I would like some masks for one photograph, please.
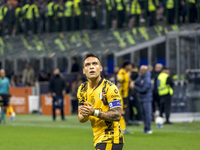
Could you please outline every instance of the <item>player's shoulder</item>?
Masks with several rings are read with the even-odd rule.
[[[79,86],[79,92],[86,92],[88,87],[88,81],[84,82]]]
[[[112,100],[113,97],[114,98],[120,98],[119,91],[116,85],[110,81],[106,79],[104,81],[106,82],[106,86],[107,88],[105,90],[107,94],[108,97],[111,98],[110,100]]]
[[[5,79],[1,79],[2,82],[9,82],[9,78],[7,77],[3,78]]]
[[[118,71],[121,73],[124,73],[125,72],[124,68],[122,68]]]
[[[104,78],[103,82],[105,83],[103,84],[107,84],[109,86],[115,85],[109,80]]]
[[[124,75],[126,73],[124,69],[122,68],[121,68],[118,73],[117,75]]]
[[[110,89],[114,89],[118,87],[117,86],[109,80],[105,79],[104,80],[104,84],[106,84],[106,87]]]

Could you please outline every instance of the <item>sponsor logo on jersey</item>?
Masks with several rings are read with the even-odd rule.
[[[117,95],[118,91],[116,88],[114,91]]]
[[[120,98],[120,96],[118,95],[112,95],[111,98]]]

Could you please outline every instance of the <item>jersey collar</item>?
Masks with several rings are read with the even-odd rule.
[[[101,79],[97,86],[93,89],[93,91],[98,88],[103,81],[104,78],[102,76]]]

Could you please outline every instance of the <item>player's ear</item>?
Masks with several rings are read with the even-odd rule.
[[[101,64],[100,67],[100,71],[103,71],[103,68]]]

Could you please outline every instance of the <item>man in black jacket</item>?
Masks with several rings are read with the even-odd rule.
[[[136,92],[134,89],[135,88],[130,88],[129,91],[129,119],[127,125],[132,125],[134,119],[134,125],[139,125],[139,122],[138,122],[141,118],[139,107],[139,104],[137,99]],[[132,64],[132,69],[133,67],[130,77],[133,82],[135,82],[136,78],[137,80],[138,74],[138,67],[134,64]]]
[[[161,63],[157,63],[155,66],[155,68],[153,72],[152,72],[153,88],[153,99],[152,104],[153,116],[152,116],[154,120],[155,118],[154,119],[156,111],[156,110],[160,110],[160,98],[158,92],[157,83],[157,79],[159,75],[162,70],[163,66]]]
[[[65,83],[63,79],[62,79],[60,75],[60,71],[57,67],[54,71],[54,75],[50,82],[49,88],[53,99],[53,119],[55,122],[56,116],[56,112],[55,112],[58,107],[61,111],[61,114],[62,120],[65,120],[64,115],[64,108],[63,104],[65,92]]]

